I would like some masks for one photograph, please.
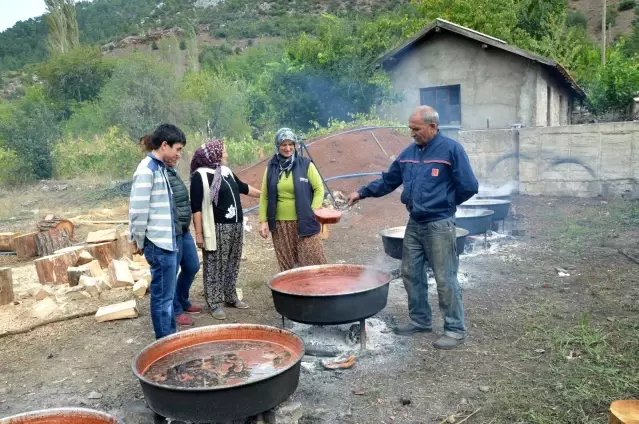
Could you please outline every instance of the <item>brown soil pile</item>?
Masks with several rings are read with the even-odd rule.
[[[308,149],[319,171],[324,178],[348,174],[385,171],[387,170],[392,161],[388,156],[396,156],[412,142],[409,136],[393,129],[376,129],[336,136],[326,139],[326,136],[305,143],[310,145]],[[255,187],[260,188],[266,165],[270,158],[236,173],[241,180]],[[331,191],[340,190],[346,195],[377,177],[365,177],[331,181],[327,183]],[[248,208],[257,204],[256,200],[243,196],[242,203],[244,208]],[[375,142],[375,136],[384,150]]]

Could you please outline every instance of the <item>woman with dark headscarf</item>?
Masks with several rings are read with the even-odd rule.
[[[256,198],[260,196],[260,191],[242,182],[226,165],[228,156],[222,140],[213,140],[205,143],[196,150],[191,162],[191,184],[190,188],[191,206],[196,234],[196,243],[203,251],[203,277],[205,297],[214,318],[222,320],[227,318],[221,304],[243,309],[249,306],[237,298],[236,289],[236,282],[239,271],[243,242],[243,217],[240,193]]]
[[[288,128],[282,128],[275,135],[275,154],[268,165],[263,178],[259,209],[260,221],[260,235],[266,239],[269,232],[272,233],[274,247],[280,270],[285,271],[300,266],[320,265],[327,263],[320,237],[321,225],[315,217],[314,210],[322,207],[324,196],[324,187],[318,171],[311,161],[298,155],[296,148],[296,135]]]

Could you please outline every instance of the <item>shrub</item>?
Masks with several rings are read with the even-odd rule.
[[[78,138],[68,137],[56,144],[53,151],[54,171],[56,177],[66,179],[70,178],[91,176],[117,178],[130,178],[144,154],[140,146],[122,133],[117,127],[111,127],[106,134],[87,138]]]
[[[570,11],[567,15],[566,20],[566,24],[570,27],[576,27],[578,28],[587,29],[588,19],[584,12],[580,10],[575,11]]]
[[[623,0],[619,3],[618,7],[618,11],[625,11],[633,9],[636,5],[636,0]]]
[[[152,50],[159,50],[159,47],[156,41],[153,41],[151,46]]]
[[[179,43],[179,46],[180,50],[186,50],[187,47],[186,44],[185,40],[181,40]]]
[[[14,186],[33,180],[34,177],[28,164],[14,151],[6,149],[0,147],[0,162],[3,166],[0,166],[0,185],[5,187]]]

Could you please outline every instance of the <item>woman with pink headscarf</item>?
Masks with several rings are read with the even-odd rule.
[[[259,198],[261,192],[240,180],[226,165],[228,156],[222,140],[207,141],[195,151],[191,164],[191,184],[190,188],[191,206],[196,234],[196,244],[203,250],[203,277],[205,298],[214,318],[222,320],[226,318],[222,305],[243,309],[249,308],[247,304],[238,299],[236,292],[236,282],[239,271],[243,242],[243,215],[240,194]]]

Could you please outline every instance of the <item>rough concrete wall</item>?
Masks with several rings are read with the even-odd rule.
[[[474,172],[477,178],[483,183],[491,185],[500,185],[517,179],[518,167],[517,157],[513,154],[517,151],[517,130],[479,130],[477,131],[460,131],[458,135],[458,141],[462,144],[468,155]]]
[[[550,126],[569,125],[568,115],[569,111],[569,103],[572,95],[567,89],[562,86],[553,78],[539,65],[537,67],[536,92],[536,101],[534,126],[545,127],[548,123],[548,87],[550,87]]]
[[[636,193],[639,188],[639,122],[626,122],[628,123],[599,124],[544,128],[535,128],[521,129],[519,133],[519,189],[521,194],[538,195],[560,195],[586,197],[619,195],[631,192]]]
[[[430,42],[419,45],[399,60],[398,64],[389,71],[395,91],[404,96],[404,101],[390,109],[386,114],[386,118],[405,120],[416,106],[420,105],[420,89],[425,88],[461,84],[461,100],[462,128],[467,129],[486,129],[488,119],[491,128],[509,128],[514,124],[521,123],[527,126],[533,125],[532,113],[535,96],[535,63],[525,59],[493,48],[483,49],[480,43],[449,33],[443,33],[435,36]]]

